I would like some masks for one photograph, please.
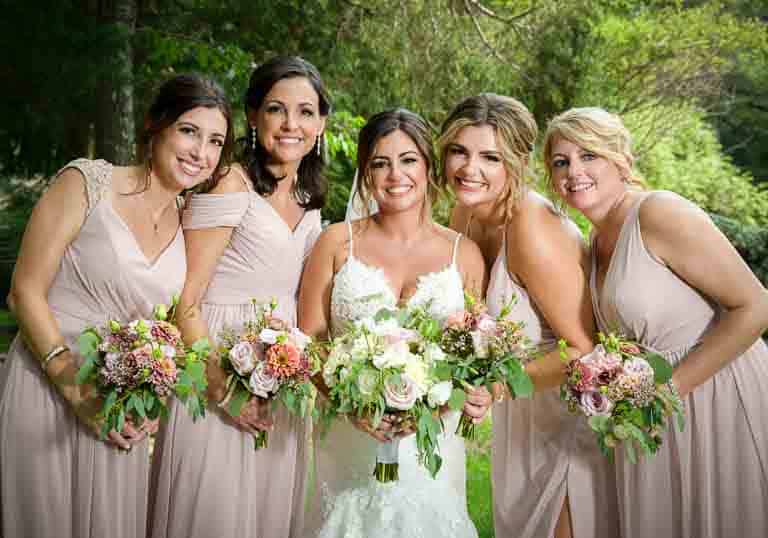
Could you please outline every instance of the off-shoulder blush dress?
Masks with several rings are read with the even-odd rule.
[[[141,538],[145,536],[149,469],[148,444],[146,440],[126,454],[100,440],[76,419],[68,403],[61,398],[21,338],[16,337],[0,374],[0,475],[2,511],[2,538],[38,537],[85,538]],[[185,278],[186,266],[184,239],[180,227],[171,242],[155,260],[147,260],[129,229],[112,207],[109,191],[113,166],[107,162],[78,159],[63,168],[75,168],[84,175],[88,202],[87,216],[76,238],[66,249],[48,295],[48,302],[68,347],[77,351],[77,336],[87,326],[102,325],[110,318],[125,321],[150,317],[155,303],[169,303],[172,294],[180,292]]]
[[[167,425],[161,428],[153,465],[150,504],[150,533],[153,538],[284,538],[302,536],[308,449],[308,423],[277,407],[274,429],[270,432],[268,447],[255,451],[252,436],[237,429],[222,416],[223,411],[211,405],[205,418],[194,423],[181,405],[174,405]],[[234,228],[229,244],[223,252],[202,303],[202,312],[212,338],[224,327],[238,328],[253,314],[251,299],[268,302],[272,297],[278,301],[276,315],[293,324],[296,320],[296,300],[303,263],[321,230],[320,211],[307,211],[293,231],[270,204],[252,189],[251,183],[244,179],[249,192],[222,194],[201,194],[192,196],[184,213],[183,227],[187,230],[226,226]]]

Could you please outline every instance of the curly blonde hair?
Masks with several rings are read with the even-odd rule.
[[[481,126],[488,125],[493,127],[507,174],[507,181],[497,203],[503,207],[505,220],[509,220],[529,186],[532,176],[530,165],[531,158],[538,132],[538,127],[534,117],[524,104],[511,97],[489,93],[482,93],[463,100],[456,106],[443,123],[440,136],[437,143],[440,155],[442,176],[445,177],[445,165],[447,152],[451,143],[462,128],[469,126]]]

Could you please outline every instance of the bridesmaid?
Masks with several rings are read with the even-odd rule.
[[[768,327],[768,293],[702,209],[672,192],[637,190],[638,180],[633,165],[630,134],[618,117],[598,108],[576,108],[553,118],[545,136],[544,157],[552,187],[570,206],[584,214],[593,224],[591,287],[593,305],[601,331],[617,330],[664,355],[676,368],[672,379],[683,399],[687,416],[685,431],[666,431],[666,442],[653,458],[643,459],[635,466],[624,459],[622,450],[617,452],[616,467],[621,533],[624,538],[718,538],[726,536],[768,536],[768,351],[760,336]]]
[[[277,316],[295,324],[298,286],[304,260],[321,230],[320,210],[327,190],[323,170],[322,135],[331,104],[316,67],[299,57],[276,57],[254,70],[245,98],[247,130],[240,162],[206,194],[193,195],[183,216],[189,269],[179,306],[182,336],[190,342],[202,337],[214,338],[223,326],[237,328],[253,314],[251,299],[267,302],[277,298]],[[239,417],[231,418],[221,406],[212,408],[204,421],[193,424],[181,405],[174,405],[167,425],[160,430],[152,478],[150,530],[153,538],[239,538],[243,537],[264,538],[296,537],[302,534],[308,434],[306,422],[279,408],[271,419],[254,398]],[[220,402],[225,398],[225,376],[215,359],[209,360],[209,401]],[[275,423],[267,447],[255,452],[252,434]]]
[[[578,228],[547,199],[529,186],[531,153],[538,133],[535,119],[522,103],[509,97],[486,93],[468,98],[459,103],[444,122],[439,142],[444,176],[455,192],[457,203],[452,214],[451,226],[477,242],[491,271],[486,301],[492,314],[498,314],[508,301],[516,299],[509,317],[524,321],[527,336],[537,345],[543,356],[525,366],[538,392],[532,398],[510,401],[502,390],[493,414],[493,486],[495,535],[538,538],[618,536],[613,472],[583,423],[568,413],[559,400],[558,386],[564,379],[564,365],[555,344],[562,337],[574,347],[568,350],[572,359],[593,349],[594,324],[587,281],[588,259],[586,247]],[[483,416],[491,399],[483,387],[471,396],[464,411],[477,420]]]
[[[74,385],[74,375],[81,361],[76,351],[78,333],[87,326],[101,324],[109,317],[124,321],[150,316],[155,303],[165,303],[183,287],[186,265],[177,194],[221,173],[232,142],[229,107],[222,90],[214,82],[190,75],[180,75],[163,84],[148,113],[140,143],[141,165],[115,166],[103,160],[78,159],[65,166],[35,206],[25,232],[12,281],[10,303],[24,335],[15,339],[0,373],[0,475],[2,510],[0,537],[136,538],[145,536],[149,462],[146,436],[157,429],[157,423],[127,424],[122,432],[111,431],[105,441],[98,440],[99,423],[93,415],[101,406],[86,386]]]

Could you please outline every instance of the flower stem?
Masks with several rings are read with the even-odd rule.
[[[259,449],[267,447],[268,443],[268,432],[263,430],[262,430],[253,436],[254,438],[254,450],[259,450]]]

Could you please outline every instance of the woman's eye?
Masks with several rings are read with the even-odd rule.
[[[272,104],[273,105],[269,105],[265,108],[266,112],[272,114],[281,112],[282,108],[278,105]]]
[[[564,159],[557,159],[552,162],[553,167],[555,168],[559,168],[563,167],[567,165],[567,161]]]
[[[589,161],[591,161],[597,158],[597,157],[595,154],[591,153],[585,153],[583,154],[582,155],[582,160]]]
[[[387,165],[386,161],[373,161],[370,165],[372,169],[378,169],[383,168]]]
[[[179,128],[180,132],[187,135],[191,135],[195,134],[196,130],[192,127],[188,126],[183,126]]]
[[[487,155],[486,158],[488,161],[496,163],[501,162],[501,158],[499,156],[495,155]]]
[[[412,164],[417,162],[417,159],[414,157],[406,157],[402,159],[402,162],[405,164]]]
[[[302,115],[304,115],[306,117],[314,117],[314,111],[310,109],[306,109],[302,110]]]
[[[224,141],[221,139],[216,138],[218,139],[213,139],[211,142],[215,145],[221,148],[224,146]]]
[[[465,151],[461,148],[456,147],[453,147],[449,148],[448,153],[451,155],[464,155]]]

